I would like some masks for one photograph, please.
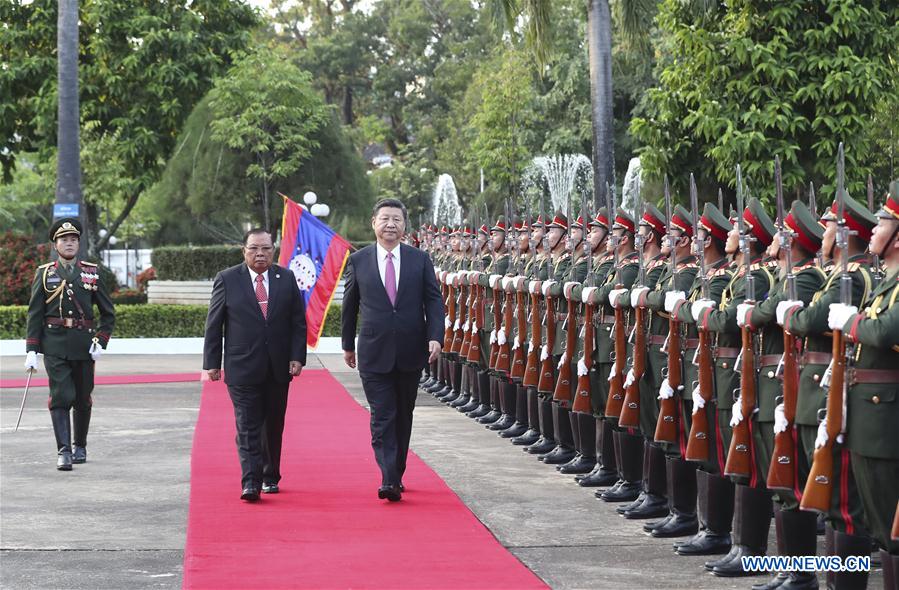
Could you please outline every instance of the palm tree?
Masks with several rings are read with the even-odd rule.
[[[594,193],[597,206],[608,206],[607,188],[614,184],[614,137],[612,63],[612,17],[609,0],[586,0],[588,20],[587,27],[587,41],[589,53],[593,142]],[[531,47],[541,68],[546,63],[551,49],[552,27],[552,0],[493,0],[493,13],[502,15],[510,32],[515,30],[519,17],[524,20],[525,39]],[[626,40],[636,43],[645,42],[650,22],[655,12],[656,0],[613,0],[622,34]]]
[[[57,204],[77,204],[79,219],[84,222],[86,217],[83,206],[80,159],[79,130],[78,57],[78,0],[60,0],[58,4],[58,21],[57,42],[58,64],[58,143],[57,180],[55,194]],[[80,255],[84,255],[87,243],[85,235],[81,241]]]

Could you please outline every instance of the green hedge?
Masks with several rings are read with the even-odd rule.
[[[160,280],[187,281],[213,279],[218,272],[243,261],[241,247],[236,245],[194,247],[174,246],[154,248],[151,257],[152,264],[156,271],[156,277]]]
[[[208,306],[195,305],[140,304],[138,305],[116,305],[116,322],[113,338],[168,337],[203,337]],[[25,339],[27,306],[0,306],[0,339]],[[331,305],[326,318],[323,336],[340,336],[340,305]]]

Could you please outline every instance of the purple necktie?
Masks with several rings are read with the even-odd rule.
[[[393,254],[388,252],[385,273],[385,288],[389,299],[392,305],[395,305],[396,295],[396,272],[393,260]]]

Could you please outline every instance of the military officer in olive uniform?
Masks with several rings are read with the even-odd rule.
[[[28,309],[25,368],[36,371],[39,353],[43,353],[50,389],[49,407],[57,446],[57,469],[67,471],[72,469],[72,464],[86,462],[86,449],[92,402],[91,395],[94,385],[94,364],[108,344],[114,325],[114,307],[102,281],[97,264],[77,259],[82,227],[77,219],[63,218],[53,223],[48,236],[59,256],[57,261],[40,266],[35,275]],[[98,307],[100,313],[99,326],[94,317],[93,305]]]
[[[883,570],[884,589],[895,589],[899,583],[899,540],[891,536],[891,526],[894,520],[899,500],[899,404],[896,397],[899,387],[899,277],[899,196],[894,182],[892,193],[877,216],[879,220],[869,244],[870,252],[879,256],[885,265],[886,277],[869,295],[860,314],[854,306],[831,304],[828,319],[830,329],[841,329],[848,342],[856,345],[856,355],[847,397],[847,445],[852,454],[852,468],[859,495],[871,532],[882,548],[880,554]]]

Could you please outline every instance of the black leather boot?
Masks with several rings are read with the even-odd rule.
[[[604,418],[595,417],[595,428],[596,434],[595,447],[597,458],[597,465],[590,474],[578,480],[578,484],[583,487],[606,487],[615,484],[618,480],[617,467],[612,439],[613,428]]]
[[[672,516],[666,520],[661,521],[660,525],[651,529],[650,534],[657,538],[668,538],[688,536],[696,533],[698,529],[698,522],[696,513],[697,493],[696,465],[679,457],[666,457],[666,463],[668,487],[669,509]]]
[[[527,446],[535,443],[540,437],[539,406],[539,397],[535,387],[528,387],[526,393],[527,399],[526,403],[528,428],[526,432],[520,436],[513,439],[512,442],[514,445]]]
[[[644,492],[642,502],[638,505],[621,513],[626,519],[638,519],[659,518],[668,514],[668,501],[666,495],[667,480],[666,475],[666,464],[664,451],[659,447],[646,440],[644,444],[643,472]]]
[[[899,588],[899,555],[891,554],[884,550],[880,550],[880,554],[883,572],[883,586],[884,590],[894,590]]]
[[[834,545],[835,555],[841,557],[844,563],[849,556],[869,556],[871,551],[871,540],[869,536],[851,535],[838,531],[834,531]],[[833,579],[834,587],[840,590],[864,590],[867,586],[868,572],[847,572],[833,572]]]
[[[498,378],[494,375],[490,375],[489,379],[490,405],[490,410],[484,415],[476,419],[476,422],[483,424],[491,424],[502,418],[502,413],[500,409],[500,397],[498,394],[498,386],[499,388]]]
[[[699,520],[703,526],[702,532],[686,543],[678,545],[676,550],[679,555],[727,555],[732,547],[731,530],[734,512],[734,497],[733,484],[730,479],[703,471],[697,469],[696,474],[698,489]],[[714,560],[715,565],[720,560]]]
[[[712,571],[715,575],[723,577],[739,577],[759,575],[763,572],[744,570],[741,558],[751,556],[762,556],[766,555],[772,508],[770,492],[767,488],[756,488],[745,485],[736,485],[735,490],[734,521],[733,526],[734,535],[733,545],[736,549],[729,561],[713,566]]]
[[[466,367],[469,377],[468,381],[469,391],[469,398],[467,403],[456,408],[460,413],[467,414],[476,409],[480,404],[480,394],[479,387],[478,372],[475,366],[470,366]]]
[[[73,443],[72,464],[82,464],[86,462],[86,442],[91,416],[92,409],[90,405],[86,405],[82,407],[73,407],[72,415],[73,431]]]
[[[795,509],[784,511],[780,510],[775,512],[776,524],[775,528],[778,535],[778,550],[781,555],[794,556],[815,555],[817,550],[817,514]],[[778,587],[782,590],[816,590],[819,586],[817,576],[812,572],[789,572],[785,581]],[[775,588],[770,586],[764,590],[772,590]]]
[[[546,454],[539,457],[542,462],[554,465],[568,463],[575,455],[570,421],[568,417],[570,410],[554,402],[552,406],[553,426],[555,431],[557,443],[556,448]]]
[[[625,431],[616,431],[616,435],[619,466],[619,473],[622,483],[618,486],[603,493],[600,498],[607,502],[634,502],[642,490],[642,473],[643,439],[640,435],[631,434]]]
[[[571,412],[572,425],[576,427],[577,436],[575,440],[578,451],[577,461],[569,463],[560,468],[560,472],[566,474],[590,474],[596,466],[595,439],[595,420],[593,415],[580,412]]]
[[[490,410],[490,384],[489,371],[485,370],[481,370],[477,372],[479,406],[474,410],[467,413],[466,416],[476,419],[486,415]]]
[[[52,409],[50,411],[57,449],[57,469],[63,471],[72,471],[71,425],[70,413],[68,409]]]
[[[528,409],[527,388],[517,383],[515,385],[515,414],[514,412],[515,421],[513,425],[499,434],[503,438],[513,438],[523,435],[528,429]]]
[[[541,436],[538,441],[524,449],[526,453],[540,455],[549,452],[556,446],[554,425],[552,415],[552,403],[550,399],[539,398],[538,414]]]
[[[448,372],[450,379],[450,386],[448,391],[435,394],[437,398],[446,403],[454,401],[461,393],[461,364],[454,359],[448,359]]]
[[[517,393],[515,384],[504,379],[499,386],[500,390],[502,414],[501,418],[495,423],[488,426],[488,429],[496,431],[506,430],[515,424]]]
[[[466,405],[470,402],[472,393],[472,385],[471,381],[469,368],[465,362],[460,362],[461,370],[461,386],[460,395],[454,400],[448,403],[450,407],[457,409]]]

